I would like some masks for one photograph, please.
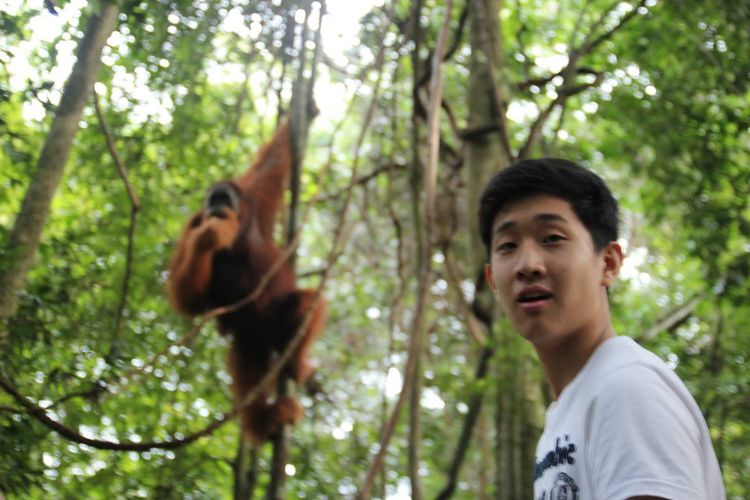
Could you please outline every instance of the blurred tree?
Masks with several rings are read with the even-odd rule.
[[[68,80],[37,163],[37,171],[27,191],[4,252],[3,266],[0,270],[0,342],[7,334],[7,323],[16,311],[17,303],[16,296],[21,290],[33,261],[52,199],[59,183],[76,134],[85,103],[91,92],[100,66],[100,57],[102,49],[112,31],[118,11],[117,4],[104,2],[99,12],[92,13],[77,53],[77,61]]]
[[[630,257],[611,299],[617,330],[640,340],[675,367],[705,411],[722,465],[729,499],[750,497],[747,457],[750,452],[750,372],[747,367],[750,278],[750,161],[750,2],[564,0],[465,0],[448,10],[444,1],[348,3],[358,13],[347,16],[333,2],[324,21],[315,99],[320,111],[308,141],[298,197],[304,222],[296,269],[313,287],[326,272],[330,322],[315,351],[321,362],[311,392],[302,398],[307,416],[289,435],[286,493],[287,498],[334,498],[355,496],[375,456],[382,451],[382,464],[374,471],[372,497],[407,497],[418,482],[422,497],[528,498],[532,451],[548,394],[532,354],[495,309],[478,272],[486,257],[475,230],[476,201],[487,177],[519,157],[546,155],[565,156],[597,170],[621,200],[623,236]],[[0,295],[19,301],[16,314],[6,313],[13,339],[0,353],[0,375],[27,399],[0,392],[0,490],[9,498],[81,497],[245,498],[267,492],[271,450],[239,451],[235,424],[222,425],[186,446],[136,451],[101,450],[61,435],[57,423],[82,439],[128,445],[177,442],[220,421],[229,404],[224,341],[208,326],[198,334],[169,310],[163,292],[164,274],[175,237],[211,182],[240,172],[289,106],[300,54],[288,37],[302,35],[305,1],[124,1],[100,53],[101,70],[93,74],[103,119],[113,137],[109,146],[85,94],[69,133],[78,130],[57,188],[32,197],[45,140],[64,107],[65,81],[84,27],[110,3],[54,2],[55,16],[39,1],[10,3],[0,16],[0,268],[19,270],[12,257],[25,199],[52,200],[38,244],[26,245],[37,258]],[[435,231],[425,240],[423,203],[432,56],[446,15],[452,24],[444,53]],[[411,381],[410,417],[395,412],[415,323],[420,279],[428,276],[420,362]],[[130,252],[131,200],[113,162],[115,148],[141,205]],[[378,450],[387,420],[395,414],[392,440]],[[430,247],[430,275],[424,274],[425,247]],[[312,31],[321,23],[314,14],[305,20]],[[339,234],[345,245],[328,260]]]

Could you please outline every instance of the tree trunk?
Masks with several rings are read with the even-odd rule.
[[[83,38],[78,47],[77,60],[65,86],[60,103],[38,160],[35,173],[23,200],[22,206],[10,235],[4,258],[5,263],[0,270],[0,335],[6,334],[4,327],[16,311],[18,295],[24,287],[26,277],[33,263],[44,225],[49,213],[51,202],[60,182],[65,165],[73,144],[85,103],[91,94],[99,69],[102,49],[113,30],[118,13],[117,3],[102,2],[100,12],[91,15]]]
[[[520,386],[524,389],[520,399],[520,413],[519,446],[521,455],[519,460],[520,468],[520,498],[533,498],[533,483],[530,479],[535,463],[535,448],[544,424],[544,399],[538,371],[533,367],[537,362],[531,354],[524,354],[522,358],[521,368],[523,381]]]
[[[471,441],[472,434],[475,426],[480,416],[482,401],[484,396],[484,392],[478,392],[472,396],[469,405],[469,409],[462,427],[456,451],[452,460],[448,475],[448,479],[446,484],[436,497],[439,500],[445,500],[451,497],[454,493],[457,486],[459,473]],[[490,362],[494,351],[489,347],[485,347],[481,353],[475,376],[475,380],[480,381],[486,378]],[[485,434],[480,434],[480,442],[486,442]],[[484,471],[484,467],[480,467],[482,474]],[[485,484],[485,479],[479,482]]]
[[[515,430],[513,426],[514,421],[513,388],[511,380],[514,369],[512,359],[506,355],[509,349],[508,342],[504,341],[500,347],[503,357],[496,373],[497,379],[496,386],[497,390],[495,404],[495,462],[496,466],[494,479],[495,489],[495,500],[514,500],[513,453],[513,435]]]
[[[470,18],[471,68],[468,88],[469,118],[469,135],[466,146],[466,179],[470,251],[469,260],[478,277],[474,308],[478,315],[491,321],[497,308],[494,298],[481,279],[481,268],[487,260],[486,251],[480,238],[477,217],[480,197],[486,184],[491,176],[509,165],[515,158],[510,148],[504,113],[506,100],[502,77],[503,53],[500,14],[501,0],[471,0]],[[534,458],[534,440],[537,434],[536,416],[539,408],[538,386],[531,383],[527,372],[529,367],[524,361],[525,347],[511,330],[494,328],[500,359],[504,360],[495,372],[498,378],[495,396],[495,498],[502,499],[529,498],[530,472]]]
[[[240,432],[239,434],[237,454],[233,463],[233,474],[234,478],[233,495],[233,500],[249,500],[252,498],[257,474],[257,448],[249,446]]]
[[[420,54],[422,43],[423,34],[420,18],[424,0],[415,0],[412,7],[411,18],[411,36],[414,44],[411,56],[413,72],[413,109],[411,133],[412,137],[412,157],[410,175],[410,181],[412,212],[416,238],[415,261],[415,275],[418,282],[423,268],[424,248],[426,244],[422,225],[424,213],[420,206],[423,170],[421,158],[420,122],[417,112],[418,105],[420,99],[418,82],[422,75],[423,69]],[[422,370],[421,361],[423,356],[424,342],[420,341],[417,346],[415,376],[412,382],[409,400],[408,458],[407,463],[412,499],[420,500],[422,496],[421,483],[419,475],[419,463],[421,439],[420,412],[420,400],[422,385]],[[420,340],[424,338],[424,331],[414,332]],[[424,324],[419,327],[424,329]]]
[[[466,226],[469,230],[469,263],[478,276],[474,307],[480,317],[492,318],[496,309],[495,299],[481,279],[481,270],[486,260],[486,253],[480,237],[477,217],[480,197],[487,182],[492,174],[507,166],[511,160],[502,147],[501,132],[492,127],[500,120],[499,109],[495,104],[499,82],[495,81],[501,52],[500,37],[499,0],[471,0],[470,17],[471,68],[468,88],[469,130],[491,130],[474,136],[467,140],[465,154],[466,162],[465,169],[466,175],[468,218]],[[509,418],[507,395],[503,390],[501,379],[495,401],[498,410],[495,421],[495,457],[496,467],[495,482],[496,498],[507,499],[507,483],[503,473],[509,469],[506,458]]]
[[[468,87],[469,130],[490,130],[484,133],[475,135],[467,142],[466,153],[466,183],[468,190],[468,224],[471,254],[470,258],[474,268],[479,268],[486,260],[486,255],[480,238],[477,217],[480,196],[491,175],[507,166],[511,160],[502,145],[504,129],[500,130],[494,127],[505,120],[496,99],[503,99],[498,90],[501,86],[497,78],[502,62],[500,56],[502,52],[499,13],[501,0],[469,0],[473,3],[470,12],[470,40],[471,46],[470,75]]]

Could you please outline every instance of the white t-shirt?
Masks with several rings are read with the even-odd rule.
[[[683,383],[664,362],[629,338],[619,336],[607,340],[598,347],[579,373],[547,410],[545,429],[537,445],[534,475],[534,499],[539,500],[620,500],[639,495],[649,495],[678,500],[717,500],[726,499],[719,466],[702,413]]]

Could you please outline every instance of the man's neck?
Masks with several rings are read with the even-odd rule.
[[[535,346],[538,356],[552,389],[554,400],[558,399],[561,392],[576,376],[583,368],[596,349],[606,340],[616,335],[608,316],[606,322],[588,334],[579,333],[573,334],[565,341],[550,347],[539,347]]]

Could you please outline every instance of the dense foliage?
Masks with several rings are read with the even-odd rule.
[[[210,182],[238,174],[289,107],[300,59],[306,9],[311,32],[318,28],[321,3],[299,0],[239,1],[121,1],[117,25],[104,50],[95,94],[141,208],[135,214],[90,98],[15,314],[0,353],[0,374],[52,418],[87,438],[119,442],[174,441],[207,427],[231,407],[225,365],[226,343],[210,324],[191,337],[191,325],[170,310],[163,289],[173,242]],[[316,286],[323,270],[330,270],[324,293],[330,306],[328,326],[313,352],[319,360],[315,391],[302,397],[307,416],[291,433],[287,491],[288,498],[349,498],[359,489],[400,386],[416,303],[421,240],[419,203],[427,86],[415,89],[427,66],[444,15],[453,16],[445,71],[437,229],[421,366],[420,471],[423,494],[432,497],[442,488],[473,393],[486,395],[455,495],[466,498],[500,498],[501,440],[486,439],[500,432],[504,418],[526,418],[493,401],[512,385],[545,387],[527,346],[511,336],[489,335],[494,367],[490,377],[476,381],[474,371],[483,349],[468,327],[477,270],[470,257],[468,193],[463,152],[472,134],[467,132],[472,48],[462,15],[475,0],[455,3],[449,14],[443,2],[397,0],[363,10],[361,20],[342,15],[346,2],[328,2],[314,96],[321,112],[310,130],[302,177],[301,213],[306,213],[296,265],[304,286]],[[629,261],[611,297],[617,331],[635,337],[668,361],[689,386],[708,420],[730,498],[750,498],[750,370],[746,369],[750,343],[750,201],[750,1],[650,1],[613,3],[605,0],[521,0],[501,4],[496,75],[505,103],[511,149],[521,150],[537,122],[540,135],[529,154],[570,157],[602,173],[620,199]],[[44,425],[7,392],[0,392],[0,493],[10,498],[150,497],[157,498],[231,498],[238,454],[238,430],[234,421],[185,446],[141,452],[103,450],[75,442]],[[7,243],[63,90],[83,28],[102,2],[7,2],[0,23],[0,262],[11,262]],[[408,497],[406,412],[376,480],[376,496]],[[262,448],[258,456],[256,496],[266,489],[271,451]],[[597,42],[582,54],[574,75],[564,73],[573,48]],[[338,228],[344,228],[345,246],[330,259]],[[506,455],[523,461],[516,441]],[[127,249],[133,225],[132,264]],[[508,330],[498,319],[493,332]]]

